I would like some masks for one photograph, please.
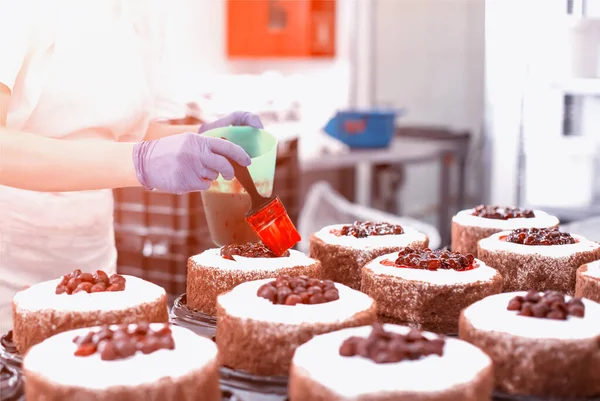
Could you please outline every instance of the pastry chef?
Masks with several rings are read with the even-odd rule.
[[[55,278],[75,269],[115,271],[117,255],[114,241],[112,188],[142,186],[149,189],[178,194],[206,189],[220,173],[227,179],[233,178],[233,169],[226,157],[245,165],[250,165],[250,158],[243,149],[227,141],[200,135],[208,129],[232,125],[244,125],[263,128],[259,118],[251,113],[237,112],[201,127],[163,125],[150,120],[153,106],[158,94],[156,86],[161,49],[163,11],[159,9],[158,1],[118,0],[85,1],[67,0],[0,0],[0,335],[11,328],[11,300],[14,294],[28,285]]]

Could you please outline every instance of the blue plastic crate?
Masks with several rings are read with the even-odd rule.
[[[371,110],[352,110],[338,111],[334,117],[328,122],[325,128],[325,132],[332,137],[336,138],[346,144],[351,148],[383,148],[388,146],[395,132],[395,121],[398,116],[404,114],[403,110],[381,109],[373,109]]]

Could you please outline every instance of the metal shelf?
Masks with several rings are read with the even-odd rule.
[[[571,79],[567,79],[563,81],[553,83],[553,86],[563,91],[567,94],[585,96],[600,96],[600,78],[575,78]]]

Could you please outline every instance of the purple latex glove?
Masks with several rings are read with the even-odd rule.
[[[263,129],[262,123],[260,119],[257,115],[247,112],[240,111],[236,111],[225,117],[210,123],[206,123],[201,126],[198,132],[200,134],[207,131],[212,129],[226,127],[231,125],[234,126],[248,126],[259,129]]]
[[[232,165],[226,158],[230,158],[243,166],[251,165],[251,160],[247,153],[239,146],[226,140],[190,133],[184,133],[155,140],[135,143],[133,153],[133,160],[138,180],[147,190],[155,189],[164,192],[179,194],[208,189],[213,181],[221,174],[226,180],[231,180],[234,176],[234,171]]]

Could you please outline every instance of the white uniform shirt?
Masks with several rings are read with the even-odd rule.
[[[137,141],[143,138],[153,106],[155,69],[161,50],[162,28],[160,24],[163,15],[153,2],[136,0],[0,0],[0,81],[11,88],[12,96],[7,119],[7,127],[49,137],[71,140],[102,139],[114,141]],[[114,272],[116,264],[113,224],[113,200],[111,190],[58,193],[41,193],[0,186],[0,334],[10,328],[10,302],[15,292],[28,285],[58,277],[77,268],[89,271],[99,269]]]

